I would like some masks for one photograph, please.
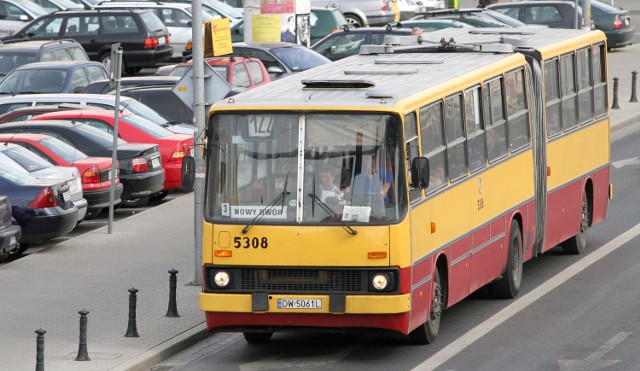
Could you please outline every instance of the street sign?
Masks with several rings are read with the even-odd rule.
[[[204,64],[204,83],[205,105],[210,105],[219,100],[223,99],[229,92],[232,88],[225,79],[218,74],[206,61]],[[175,85],[172,90],[186,105],[193,109],[194,95],[193,66],[190,66],[185,74]]]

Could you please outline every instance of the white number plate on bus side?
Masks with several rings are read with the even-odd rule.
[[[322,299],[278,299],[278,308],[281,309],[322,309]]]

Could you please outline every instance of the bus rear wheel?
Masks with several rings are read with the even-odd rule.
[[[409,338],[416,344],[429,344],[434,342],[439,332],[441,316],[443,308],[444,298],[439,271],[435,268],[432,296],[431,309],[426,322],[415,329],[409,334]]]
[[[257,344],[268,343],[270,340],[273,334],[272,332],[262,333],[244,332],[243,335],[246,341],[250,344]]]
[[[580,230],[577,235],[574,236],[565,241],[561,244],[563,251],[567,254],[580,254],[584,252],[586,248],[587,242],[587,231],[589,227],[591,214],[589,205],[586,193],[583,198],[581,217],[581,221]]]
[[[518,294],[521,285],[523,264],[522,249],[523,245],[522,240],[522,235],[519,224],[516,220],[512,220],[510,229],[509,240],[508,260],[504,275],[500,280],[493,283],[491,289],[494,297],[508,299],[515,298]]]

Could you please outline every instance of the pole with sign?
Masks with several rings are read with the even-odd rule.
[[[110,187],[109,211],[108,222],[108,234],[112,233],[114,207],[115,189],[115,181],[118,173],[117,158],[118,127],[120,110],[120,89],[121,79],[122,57],[123,50],[120,43],[116,43],[111,45],[110,68],[110,86],[116,90],[114,113],[114,130],[113,137],[112,160],[112,167],[110,175],[111,180]]]

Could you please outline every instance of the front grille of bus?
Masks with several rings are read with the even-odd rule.
[[[265,269],[243,268],[240,273],[240,290],[245,291],[290,292],[359,292],[367,289],[366,272],[349,270],[324,270],[294,269],[269,268]]]

